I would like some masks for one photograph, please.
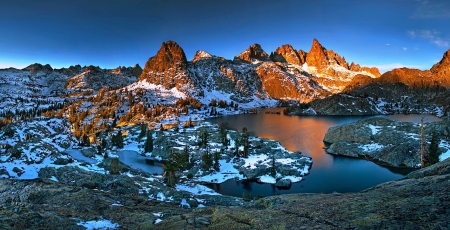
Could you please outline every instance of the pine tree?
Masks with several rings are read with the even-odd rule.
[[[270,170],[270,172],[271,176],[275,178],[276,177],[275,158],[273,154],[272,157],[272,166]]]
[[[152,152],[153,150],[153,139],[152,134],[151,132],[147,132],[147,137],[146,141],[144,145],[144,152]]]
[[[220,171],[220,165],[219,161],[220,157],[220,152],[215,152],[214,155],[214,163],[213,167],[215,171]]]
[[[429,146],[429,153],[426,165],[427,166],[434,164],[439,162],[439,154],[440,156],[439,147],[439,143],[440,141],[438,136],[436,132],[433,132],[432,135],[431,142]]]
[[[227,145],[227,131],[226,129],[228,124],[225,122],[224,122],[220,124],[220,129],[221,139],[222,143],[224,146]]]
[[[213,161],[212,154],[210,154],[207,148],[205,152],[202,156],[202,169],[205,170],[205,171],[210,169],[213,164]]]
[[[206,127],[200,135],[201,140],[200,145],[200,147],[204,147],[205,149],[207,147],[208,137],[208,133],[206,129]]]
[[[141,131],[139,137],[140,138],[144,137],[145,135],[146,137],[147,129],[147,125],[143,124],[141,126]]]
[[[249,148],[249,132],[248,134],[247,129],[245,126],[242,131],[243,132],[242,135],[242,139],[244,147],[243,156],[245,158],[249,157],[248,156]]]

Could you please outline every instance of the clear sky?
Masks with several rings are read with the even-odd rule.
[[[294,48],[309,51],[313,38],[317,38],[321,44],[345,57],[347,61],[369,66],[377,66],[383,72],[394,67],[406,66],[422,69],[428,69],[442,58],[443,53],[450,48],[450,1],[445,0],[254,0],[78,0],[1,0],[0,5],[0,68],[14,67],[21,68],[33,63],[49,64],[54,68],[68,67],[75,64],[99,66],[103,68],[114,68],[118,66],[132,66],[137,63],[143,67],[148,58],[155,55],[163,42],[169,40],[176,41],[184,50],[189,61],[197,50],[204,50],[212,54],[231,59],[254,43],[260,43],[267,54],[284,44],[291,44]]]

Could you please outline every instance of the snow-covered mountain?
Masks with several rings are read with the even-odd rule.
[[[345,60],[331,50],[326,50],[315,38],[310,52],[296,51],[291,45],[283,45],[269,55],[265,52],[259,44],[254,44],[231,60],[209,54],[205,51],[198,51],[192,61],[187,61],[184,51],[178,44],[172,41],[164,42],[155,56],[149,59],[138,81],[146,81],[150,83],[162,85],[167,88],[176,88],[185,92],[203,102],[203,98],[210,98],[210,95],[219,92],[230,97],[224,99],[242,103],[267,99],[272,99],[283,101],[309,102],[318,99],[327,97],[344,89],[354,76],[361,74],[374,78],[380,75],[376,68],[367,68],[354,64],[348,65]]]
[[[302,107],[291,108],[291,114],[341,115],[367,115],[382,114],[405,113],[427,113],[442,116],[450,114],[450,50],[443,54],[442,59],[429,70],[423,70],[404,68],[395,69],[387,72],[377,78],[372,78],[366,75],[355,75],[340,93],[323,99],[314,101]]]

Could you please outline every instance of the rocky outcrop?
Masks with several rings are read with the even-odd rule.
[[[53,71],[53,68],[48,64],[44,65],[37,63],[30,65],[24,68],[23,70],[30,71],[32,73],[36,73],[40,71],[49,72]]]
[[[162,85],[167,89],[175,87],[181,89],[190,83],[190,80],[187,73],[187,60],[184,52],[182,48],[175,42],[171,41],[167,41],[162,43],[161,47],[155,56],[150,58],[145,65],[144,69],[141,75],[138,80],[146,80],[147,82]]]
[[[255,43],[246,50],[241,53],[233,58],[236,60],[242,60],[248,62],[268,61],[270,61],[270,58],[268,54],[262,49],[261,45]]]
[[[324,140],[326,144],[326,152],[330,154],[356,157],[371,160],[379,164],[397,167],[403,167],[416,168],[420,166],[420,125],[409,122],[403,122],[391,120],[384,118],[371,118],[356,122],[330,128],[325,135]],[[425,132],[426,140],[430,140],[431,132],[436,131],[442,139],[450,137],[449,133],[450,127],[450,119],[445,119],[441,122],[436,122],[426,126]],[[428,151],[428,146],[425,150]]]
[[[300,61],[300,63],[305,63],[306,61],[307,56],[307,52],[303,51],[304,50],[299,50],[298,53]]]
[[[376,114],[411,113],[420,113],[424,112],[442,116],[450,114],[450,104],[448,98],[450,94],[449,86],[450,72],[448,71],[450,64],[450,51],[447,51],[441,61],[433,66],[430,70],[423,70],[404,68],[399,68],[386,72],[378,78],[373,78],[363,74],[356,74],[348,83],[322,78],[313,78],[314,81],[326,85],[330,82],[329,85],[339,85],[344,87],[341,93],[322,99],[313,101],[307,106],[308,110],[302,109],[294,109],[291,114],[349,115],[372,115]],[[357,65],[352,63],[349,68],[357,71],[362,69]]]
[[[309,102],[321,97],[328,96],[329,92],[318,86],[316,82],[309,77],[308,73],[299,70],[295,68],[291,68],[281,63],[280,64],[271,62],[265,62],[258,66],[255,70],[262,83],[264,91],[272,98],[287,101],[292,101]]]
[[[299,54],[291,45],[287,44],[277,48],[274,53],[271,54],[271,59],[276,62],[286,62],[292,64],[298,65],[302,65],[303,64],[305,60],[300,58]]]
[[[140,66],[137,64],[133,67],[119,67],[111,70],[107,69],[103,69],[97,66],[92,66],[92,65],[85,67],[82,72],[68,79],[66,83],[66,90],[71,91],[75,91],[96,92],[100,89],[106,86],[113,88],[122,87],[130,84],[136,81],[137,77],[141,74],[142,70]],[[71,68],[63,70],[63,72],[72,73],[76,72],[78,67]]]
[[[319,42],[318,40],[314,38],[313,43],[310,50],[307,55],[306,62],[309,66],[317,68],[317,72],[321,72],[328,64],[327,51]]]
[[[197,51],[193,58],[192,62],[196,62],[196,61],[204,59],[210,58],[214,57],[212,55],[205,51],[200,50],[198,51]]]
[[[435,229],[446,228],[450,223],[448,219],[450,202],[448,190],[450,186],[450,159],[447,160],[409,174],[405,179],[384,183],[359,193],[307,194],[294,194],[265,197],[251,202],[245,202],[238,198],[222,196],[210,196],[202,195],[192,197],[184,192],[168,193],[173,197],[172,201],[167,202],[149,198],[149,194],[138,192],[144,190],[140,187],[154,187],[149,190],[150,194],[159,186],[157,181],[151,181],[138,176],[131,178],[124,176],[89,173],[69,167],[58,169],[45,169],[41,178],[33,180],[18,180],[0,179],[0,229],[83,229],[81,222],[97,220],[108,220],[125,229],[191,229],[200,228],[223,229],[270,229],[274,227],[288,229],[338,229],[342,228],[373,229],[391,228],[396,229],[411,229],[418,228]],[[191,208],[181,208],[183,200],[190,204]],[[193,208],[202,201],[203,208]],[[47,179],[54,176],[59,182]],[[162,194],[166,194],[166,188],[162,190]]]

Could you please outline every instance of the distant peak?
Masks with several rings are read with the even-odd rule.
[[[34,63],[36,64],[32,64],[24,68],[23,70],[29,71],[34,73],[40,71],[53,71],[53,68],[48,64],[47,64],[43,66],[43,65],[39,63]]]
[[[248,47],[248,49],[247,49],[235,57],[236,58],[246,61],[251,62],[258,61],[266,61],[270,60],[269,57],[269,56],[262,48],[260,44],[254,43],[254,44]]]
[[[202,50],[198,50],[194,56],[193,60],[191,61],[195,62],[199,60],[210,58],[214,57],[213,56],[207,52]]]

